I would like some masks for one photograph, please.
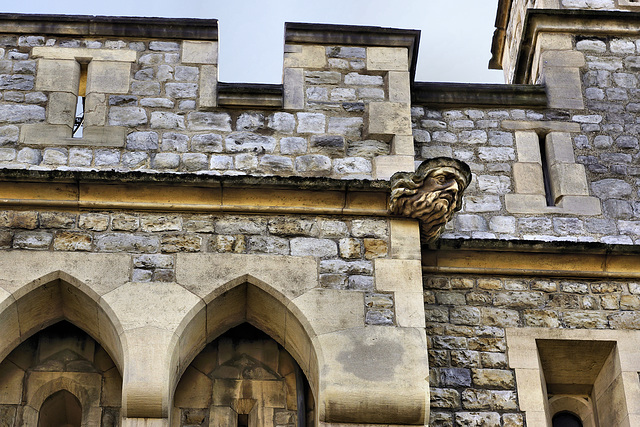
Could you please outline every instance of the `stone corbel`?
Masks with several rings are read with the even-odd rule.
[[[395,174],[391,177],[391,193],[389,203],[389,209],[392,214],[420,220],[420,232],[423,243],[432,242],[438,238],[447,222],[452,218],[454,213],[462,208],[462,194],[471,181],[471,172],[467,164],[455,159],[444,157],[439,157],[424,161],[418,168],[415,173],[400,172]]]

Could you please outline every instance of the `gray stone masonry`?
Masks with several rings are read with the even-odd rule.
[[[466,191],[463,210],[454,217],[454,224],[449,224],[443,238],[520,239],[550,241],[598,242],[629,245],[640,243],[640,165],[640,91],[637,87],[640,77],[640,38],[606,39],[588,38],[576,40],[576,49],[585,55],[587,65],[581,72],[586,109],[581,111],[550,110],[538,111],[518,109],[483,109],[435,110],[417,106],[411,108],[417,161],[438,156],[449,156],[468,162],[473,173],[472,183]],[[580,131],[570,132],[576,162],[585,165],[589,194],[600,199],[603,214],[590,216],[550,211],[525,214],[513,214],[506,209],[505,194],[516,193],[513,165],[518,159],[516,132],[519,124],[527,123],[526,128],[535,130],[535,124],[539,123],[539,132],[546,133],[545,123],[550,121],[573,126]]]
[[[43,42],[21,44],[22,36],[5,35],[0,42],[0,168],[135,170],[170,172],[200,172],[215,175],[230,174],[328,176],[338,178],[373,178],[373,158],[390,154],[390,143],[367,138],[363,133],[365,104],[374,101],[389,101],[385,71],[367,70],[367,51],[364,47],[330,46],[325,48],[325,68],[305,70],[302,77],[305,111],[243,111],[218,108],[199,110],[198,103],[206,88],[202,87],[203,65],[183,62],[180,41],[91,38],[55,38],[37,35],[28,36]],[[37,74],[47,72],[38,68],[38,59],[32,56],[32,48],[40,46],[59,48],[89,48],[102,51],[134,51],[136,59],[131,65],[128,93],[105,93],[103,109],[106,126],[122,126],[127,134],[125,144],[106,153],[99,147],[68,139],[63,142],[64,148],[49,147],[47,143],[32,144],[22,138],[24,124],[49,124],[51,111],[60,109],[52,91],[37,89]],[[70,110],[63,118],[66,123],[72,119]]]
[[[429,353],[431,394],[431,425],[441,426],[464,425],[459,421],[473,413],[474,419],[493,420],[488,425],[524,426],[523,417],[519,410],[514,372],[508,366],[506,351],[505,328],[512,327],[574,328],[591,329],[640,329],[640,283],[609,281],[579,281],[567,279],[455,276],[429,276],[424,277],[424,295]]]
[[[132,282],[175,282],[175,253],[193,252],[311,256],[317,259],[320,285],[325,288],[357,291],[364,294],[366,324],[395,326],[394,294],[377,293],[374,284],[374,259],[389,257],[389,225],[387,219],[268,216],[159,214],[95,212],[78,213],[47,211],[6,211],[0,211],[0,250],[18,250],[105,252],[129,253],[132,257]]]

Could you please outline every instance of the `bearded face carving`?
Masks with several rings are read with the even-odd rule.
[[[431,242],[438,238],[447,222],[452,218],[453,214],[462,208],[462,193],[467,187],[471,179],[471,173],[469,167],[463,162],[449,158],[441,157],[428,160],[422,163],[415,173],[396,173],[391,178],[392,185],[389,208],[393,214],[418,219],[420,223],[421,236],[424,242]]]

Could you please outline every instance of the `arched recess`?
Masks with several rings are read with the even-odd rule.
[[[298,364],[309,384],[314,399],[317,403],[319,382],[318,369],[319,353],[313,344],[312,339],[316,334],[303,313],[283,294],[269,285],[250,275],[244,275],[226,283],[205,297],[206,307],[178,327],[179,344],[176,351],[180,352],[178,374],[172,388],[173,393],[187,367],[206,345],[230,329],[244,323],[248,323],[271,337],[287,351]]]
[[[66,320],[85,331],[104,347],[120,371],[123,372],[123,350],[119,332],[122,328],[113,312],[95,291],[81,281],[63,271],[54,271],[19,288],[6,298],[0,301],[0,329],[6,339],[0,340],[0,361],[4,359],[19,343],[23,342],[34,334],[62,320]]]
[[[549,399],[549,411],[552,417],[559,413],[568,412],[576,415],[582,422],[583,427],[595,427],[596,425],[591,399],[585,396],[571,395],[555,395]]]
[[[45,399],[40,408],[38,419],[38,427],[56,427],[60,426],[81,427],[82,421],[82,406],[78,398],[67,390],[62,389],[54,393]]]

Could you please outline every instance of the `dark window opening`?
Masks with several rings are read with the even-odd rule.
[[[78,95],[76,105],[75,116],[72,133],[72,137],[81,138],[83,135],[83,127],[85,112],[86,87],[87,81],[87,72],[88,64],[84,63],[79,64],[81,68],[80,72],[80,76],[78,88]]]
[[[545,195],[547,206],[555,206],[555,201],[552,193],[551,186],[549,167],[547,157],[547,153],[545,139],[546,141],[546,135],[538,135],[539,142],[541,162],[542,171]]]
[[[552,422],[552,427],[584,427],[579,417],[572,413],[568,412],[560,412],[553,417]]]
[[[248,427],[249,425],[249,415],[247,414],[238,414],[238,418],[237,425],[239,427]]]
[[[60,390],[47,398],[41,406],[38,423],[38,427],[80,427],[82,420],[82,411],[80,401],[72,394],[65,390]]]

